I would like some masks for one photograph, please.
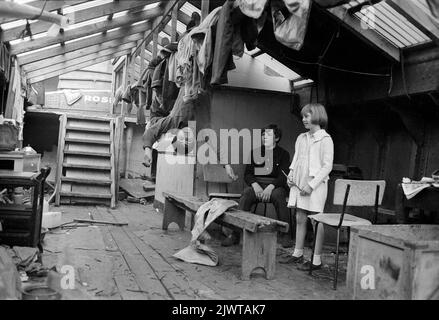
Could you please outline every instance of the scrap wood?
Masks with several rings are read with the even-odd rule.
[[[72,221],[77,222],[87,223],[98,224],[105,224],[119,226],[126,226],[129,224],[125,222],[118,222],[102,221],[98,220],[82,219],[75,219]]]

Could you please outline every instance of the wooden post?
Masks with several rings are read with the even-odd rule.
[[[177,41],[177,29],[178,13],[179,9],[178,6],[175,6],[172,12],[171,32],[171,42],[173,42]]]
[[[204,20],[207,16],[209,13],[210,4],[210,0],[204,0],[202,1],[201,2],[201,21],[205,21]]]
[[[126,55],[125,58],[123,70],[123,87],[125,90],[128,84],[128,63],[129,55]],[[126,102],[122,101],[121,114],[123,117],[124,115],[125,108],[126,106]]]
[[[128,178],[128,171],[129,163],[131,156],[131,150],[133,134],[133,125],[127,125],[126,132],[125,142],[126,148],[126,154],[124,168],[124,177],[127,178]]]
[[[157,29],[156,29],[153,34],[153,40],[152,53],[152,57],[153,59],[157,57],[158,51],[158,33],[159,33]]]

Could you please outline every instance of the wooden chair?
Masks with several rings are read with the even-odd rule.
[[[334,196],[333,201],[334,205],[342,205],[342,213],[322,213],[308,216],[315,224],[314,231],[315,229],[314,239],[309,274],[312,274],[312,266],[316,242],[317,233],[319,222],[337,230],[337,237],[335,263],[334,278],[334,284],[333,289],[336,290],[337,286],[340,236],[340,228],[348,228],[348,235],[351,226],[371,225],[372,223],[368,220],[351,215],[346,213],[346,206],[367,207],[374,207],[375,211],[374,218],[375,223],[378,215],[378,206],[381,205],[386,184],[384,180],[375,181],[365,180],[353,180],[339,179],[335,181]]]
[[[203,176],[205,183],[206,190],[206,194],[210,200],[213,198],[232,199],[239,200],[242,194],[236,193],[229,193],[228,189],[228,185],[234,181],[227,175],[226,170],[223,165],[219,164],[207,164],[203,166]],[[224,193],[209,193],[209,183],[218,183],[224,185],[226,192]]]

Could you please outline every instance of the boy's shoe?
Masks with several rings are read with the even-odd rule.
[[[297,267],[298,270],[305,271],[309,271],[310,269],[310,267],[311,261],[308,260],[306,261]],[[312,266],[312,270],[318,270],[322,268],[323,264],[322,263],[318,265],[313,264]]]
[[[303,263],[304,257],[303,259],[303,255],[299,257],[290,256],[281,258],[279,261],[279,263],[284,264],[292,264]]]

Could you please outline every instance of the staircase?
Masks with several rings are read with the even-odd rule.
[[[63,114],[60,119],[60,123],[57,164],[57,173],[56,178],[57,190],[55,200],[55,205],[66,204],[100,204],[107,205],[113,208],[116,206],[118,177],[118,155],[119,127],[117,118]]]

